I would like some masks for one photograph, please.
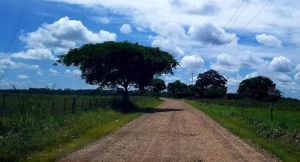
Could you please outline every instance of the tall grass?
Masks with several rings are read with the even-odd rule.
[[[213,102],[185,101],[189,104],[195,107],[205,113],[232,132],[240,137],[245,138],[257,144],[271,152],[280,158],[284,161],[298,161],[300,158],[300,116],[300,112],[296,111],[281,110],[277,109],[274,113],[274,119],[273,123],[270,119],[270,109],[252,108],[245,108],[243,114],[241,107],[237,107],[224,105],[218,105]]]
[[[6,160],[9,161],[28,160],[39,161],[52,161],[56,158],[79,148],[93,140],[94,140],[114,130],[141,115],[143,111],[139,111],[125,114],[115,111],[110,107],[119,99],[114,98],[104,97],[105,98],[97,97],[99,105],[95,105],[93,108],[85,109],[85,111],[78,111],[75,113],[68,113],[64,116],[61,112],[59,105],[53,112],[51,109],[43,107],[42,106],[41,101],[50,102],[49,98],[55,98],[58,103],[65,98],[79,98],[83,96],[66,96],[62,99],[56,96],[38,95],[33,95],[34,99],[27,96],[27,100],[32,101],[27,103],[26,110],[23,114],[13,112],[7,113],[2,117],[0,119],[0,161]],[[153,108],[160,104],[163,101],[149,97],[132,97],[131,100],[134,106],[140,108]],[[12,104],[13,100],[8,100],[7,105]],[[22,112],[16,108],[15,108],[16,112]],[[40,107],[35,106],[37,105],[41,105]],[[23,98],[23,96],[18,97]]]

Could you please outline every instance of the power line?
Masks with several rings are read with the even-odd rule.
[[[269,4],[271,0],[270,0],[258,11],[246,25],[236,34],[238,35],[239,34],[252,22],[263,9]],[[221,53],[232,41],[236,38],[231,39],[231,40],[226,46],[225,45],[223,49],[222,47],[222,50],[218,53]]]
[[[246,0],[243,0],[237,9],[231,17],[229,21],[227,23],[225,27],[226,28],[229,24],[235,15],[238,11],[245,1]],[[205,55],[208,54],[211,49],[215,44],[216,42],[222,34],[222,31],[218,36],[213,42],[211,46],[205,53]]]
[[[230,30],[231,28],[240,17],[247,7],[248,7],[252,0],[250,0],[244,8],[240,13],[238,16],[227,30]],[[215,41],[212,46],[211,50],[208,50],[210,51],[205,54],[207,54],[213,52],[214,48],[215,50],[215,45],[216,41]],[[216,40],[219,40],[219,37],[222,35],[222,38],[221,36],[220,41],[223,37],[224,39],[225,34],[222,34],[222,32],[221,32]],[[242,5],[245,0],[244,0],[239,7]],[[226,25],[224,29],[226,29],[227,25]]]

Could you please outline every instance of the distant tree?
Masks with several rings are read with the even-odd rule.
[[[225,77],[221,76],[217,71],[213,70],[208,70],[210,71],[205,72],[202,74],[200,73],[197,78],[195,85],[195,89],[197,97],[202,98],[220,98],[225,96],[227,91],[227,89],[226,85],[227,81]]]
[[[168,84],[167,89],[169,93],[170,93],[172,97],[177,98],[183,98],[190,97],[192,95],[192,91],[191,90],[186,84],[179,81],[180,80],[175,80],[177,81]]]
[[[166,89],[167,88],[164,80],[163,80],[159,78],[156,78],[152,80],[150,85],[153,92],[158,93]]]
[[[281,92],[277,89],[276,88],[276,84],[270,79],[266,77],[261,76],[257,76],[257,77],[246,79],[241,82],[237,91],[238,95],[239,95],[244,98],[249,98],[253,100],[255,99],[258,100],[277,100],[281,98]]]
[[[96,85],[100,87],[105,87],[109,86],[114,88],[119,87],[123,87],[123,99],[127,101],[128,95],[128,91],[131,86],[136,86],[142,89],[150,84],[153,78],[162,74],[173,73],[172,69],[180,64],[174,59],[172,55],[159,49],[140,45],[137,43],[132,43],[125,41],[123,42],[108,42],[93,44],[86,44],[79,48],[70,49],[67,54],[58,56],[58,59],[55,65],[60,64],[79,67],[82,73],[81,78],[85,80],[87,84]]]

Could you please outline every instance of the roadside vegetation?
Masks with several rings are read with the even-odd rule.
[[[113,109],[119,107],[123,104],[122,98],[102,97],[98,97],[98,103],[105,103],[106,107],[100,105],[91,109],[83,111],[78,111],[74,113],[69,113],[65,115],[61,113],[54,112],[54,116],[50,110],[35,106],[41,101],[44,103],[51,102],[53,98],[79,98],[84,96],[67,96],[45,95],[27,95],[27,99],[31,102],[27,104],[26,111],[23,115],[19,113],[12,113],[4,115],[0,120],[0,161],[16,161],[20,160],[39,161],[53,161],[59,157],[76,150],[94,140],[115,130],[136,118],[145,112],[149,112],[153,108],[162,103],[158,98],[148,97],[131,97],[130,100],[131,105],[126,105],[134,107],[134,111],[127,113],[122,113]],[[14,100],[7,100],[7,105],[14,104]],[[58,105],[55,111],[61,110],[63,105],[64,104],[60,104],[60,109]],[[16,93],[14,97],[18,98]]]
[[[198,101],[186,100],[187,103],[195,107],[203,112],[222,125],[230,131],[246,140],[247,141],[256,144],[265,149],[269,151],[284,161],[296,161],[300,159],[300,111],[282,110],[278,110],[274,111],[274,119],[273,123],[270,119],[270,109],[262,108],[245,108],[243,112],[241,107],[230,106],[226,105],[215,104],[213,101],[209,102],[205,101]]]

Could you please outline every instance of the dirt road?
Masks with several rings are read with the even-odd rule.
[[[111,134],[89,145],[84,148],[65,157],[60,161],[149,161],[153,162],[158,161],[210,161],[241,161],[245,162],[262,161],[277,161],[264,151],[258,149],[251,146],[232,134],[201,112],[181,101],[170,100],[166,100],[155,112],[146,114],[137,119]]]

